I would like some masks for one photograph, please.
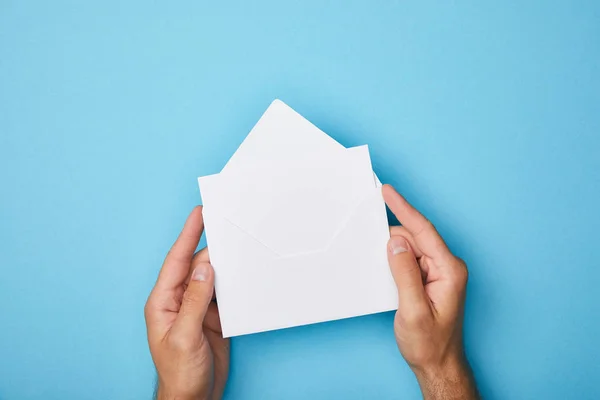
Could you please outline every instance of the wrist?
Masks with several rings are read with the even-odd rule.
[[[471,369],[465,356],[463,354],[450,357],[439,364],[412,368],[414,372],[422,391],[424,399],[428,400],[447,399],[477,399],[479,398]]]
[[[469,372],[470,370],[465,356],[455,355],[449,357],[438,363],[419,366],[413,366],[412,369],[419,382],[424,381],[433,381],[441,379],[452,379]]]
[[[156,400],[206,400],[207,397],[200,395],[196,395],[175,390],[172,390],[167,387],[163,385],[159,384],[157,389],[156,396]]]

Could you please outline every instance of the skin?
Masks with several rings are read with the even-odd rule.
[[[388,258],[392,274],[397,285],[399,297],[399,307],[394,320],[394,330],[397,343],[401,353],[417,377],[425,400],[451,399],[479,399],[474,379],[464,353],[462,338],[462,327],[468,275],[466,263],[452,254],[433,225],[389,185],[384,185],[382,191],[385,202],[403,226],[390,227],[391,236],[388,246]]]
[[[399,304],[394,323],[395,337],[401,353],[415,374],[420,386],[425,400],[458,399],[470,400],[480,399],[463,349],[462,326],[468,274],[465,263],[451,253],[433,225],[390,186],[385,184],[382,191],[387,205],[403,225],[389,228],[391,236],[388,246],[388,257],[391,271],[398,288]],[[192,211],[179,237],[167,255],[155,286],[148,299],[145,310],[149,346],[158,374],[157,400],[221,399],[229,371],[229,341],[222,338],[217,305],[214,301],[214,274],[206,248],[194,254],[203,231],[202,207],[198,206]]]
[[[203,229],[202,207],[196,207],[190,214],[180,235],[166,257],[156,284],[149,297],[145,307],[145,314],[149,346],[158,375],[157,399],[164,400],[221,399],[224,390],[229,370],[229,340],[223,339],[217,305],[214,301],[214,272],[210,263],[207,248],[195,254]]]

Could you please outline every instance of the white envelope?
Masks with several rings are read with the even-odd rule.
[[[224,337],[233,336],[387,311],[397,308],[397,293],[387,263],[386,246],[389,235],[387,219],[379,181],[374,179],[367,146],[346,149],[280,101],[275,100],[227,164],[220,173],[199,178],[209,254],[215,270],[217,297]]]

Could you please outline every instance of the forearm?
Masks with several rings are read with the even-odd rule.
[[[440,368],[419,371],[415,371],[423,396],[424,400],[478,400],[480,399],[472,372],[467,361],[465,360],[459,362],[450,364]]]

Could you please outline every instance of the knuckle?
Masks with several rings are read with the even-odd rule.
[[[152,303],[151,299],[148,299],[144,307],[144,315],[146,319],[148,319],[152,312]]]
[[[425,233],[425,234],[430,233],[435,231],[435,227],[434,226],[430,220],[425,218],[421,227],[418,232],[414,235],[415,238]]]
[[[468,281],[469,276],[469,272],[465,265],[461,269],[462,276],[463,282],[466,286],[466,284]]]
[[[458,257],[454,257],[456,258],[456,262],[458,266],[466,270],[467,268],[466,262],[462,259]]]
[[[455,284],[457,288],[464,288],[468,281],[468,270],[465,262],[457,257],[456,262],[452,270],[451,279],[454,284]]]

